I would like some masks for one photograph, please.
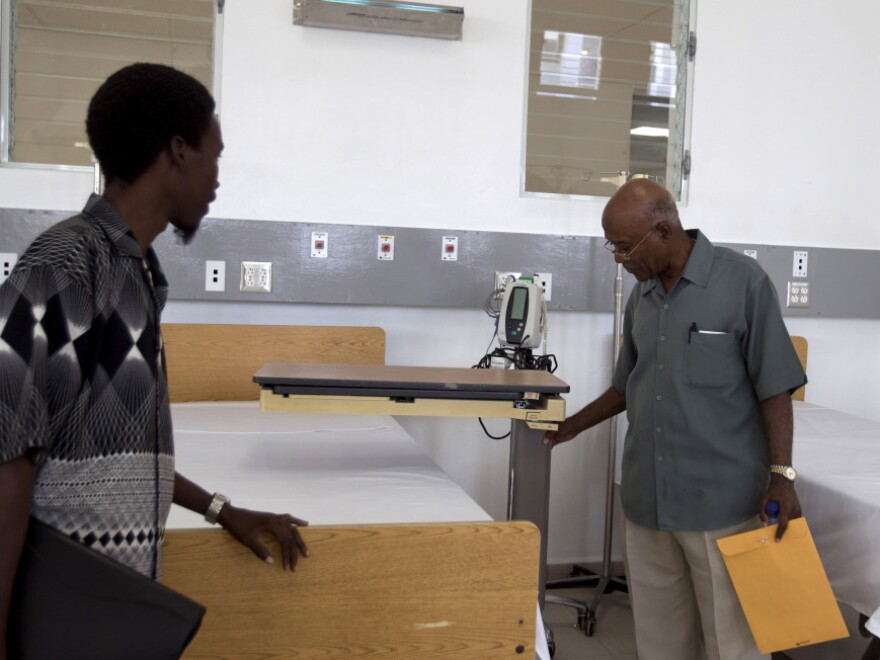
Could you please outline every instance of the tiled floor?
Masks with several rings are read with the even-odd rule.
[[[594,634],[588,638],[583,631],[575,627],[578,612],[572,608],[550,603],[546,604],[543,611],[544,622],[552,629],[556,645],[556,650],[553,660],[637,660],[633,626],[633,617],[627,594],[616,592],[603,596],[596,613],[596,622]],[[593,588],[567,588],[547,592],[557,595],[582,601],[590,604],[594,594]]]

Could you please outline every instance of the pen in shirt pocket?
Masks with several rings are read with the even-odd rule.
[[[688,333],[688,343],[692,342],[691,341],[691,337],[693,333],[711,335],[723,335],[728,333],[722,331],[702,330],[698,329],[696,322],[693,322],[689,328]]]

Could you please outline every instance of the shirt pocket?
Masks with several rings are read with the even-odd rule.
[[[685,364],[685,383],[691,386],[704,388],[720,387],[737,382],[742,371],[742,356],[738,339],[735,333],[710,334],[693,332],[686,349]]]

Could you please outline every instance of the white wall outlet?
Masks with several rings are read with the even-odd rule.
[[[801,277],[806,278],[808,275],[807,265],[808,265],[808,251],[794,251],[793,256],[793,277]]]
[[[545,301],[548,302],[551,300],[552,290],[552,273],[535,273],[535,283],[542,288]]]
[[[328,254],[328,232],[311,232],[311,257],[316,258],[327,258]]]
[[[219,260],[207,260],[205,263],[205,282],[204,287],[205,291],[214,292],[224,292],[226,279],[225,266],[225,261]]]
[[[17,262],[17,253],[0,253],[0,285],[8,278]]]
[[[240,292],[267,293],[271,292],[272,284],[272,262],[241,261],[241,269]]]
[[[378,235],[377,256],[378,260],[390,261],[394,260],[394,236]]]
[[[503,271],[496,271],[494,281],[494,290],[505,289],[508,282],[512,280],[515,281],[521,276],[521,272]]]
[[[810,290],[810,286],[809,282],[795,282],[789,281],[787,289],[787,307],[792,308],[806,308],[810,307],[811,301]]]
[[[458,237],[454,236],[442,236],[441,259],[443,261],[458,261]]]

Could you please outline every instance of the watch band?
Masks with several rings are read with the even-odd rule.
[[[775,464],[770,466],[770,472],[780,475],[792,482],[794,482],[797,476],[797,472],[792,466],[788,465],[777,465]]]
[[[219,493],[214,493],[212,500],[205,514],[204,519],[211,524],[216,524],[220,513],[224,505],[230,501],[228,497]]]

